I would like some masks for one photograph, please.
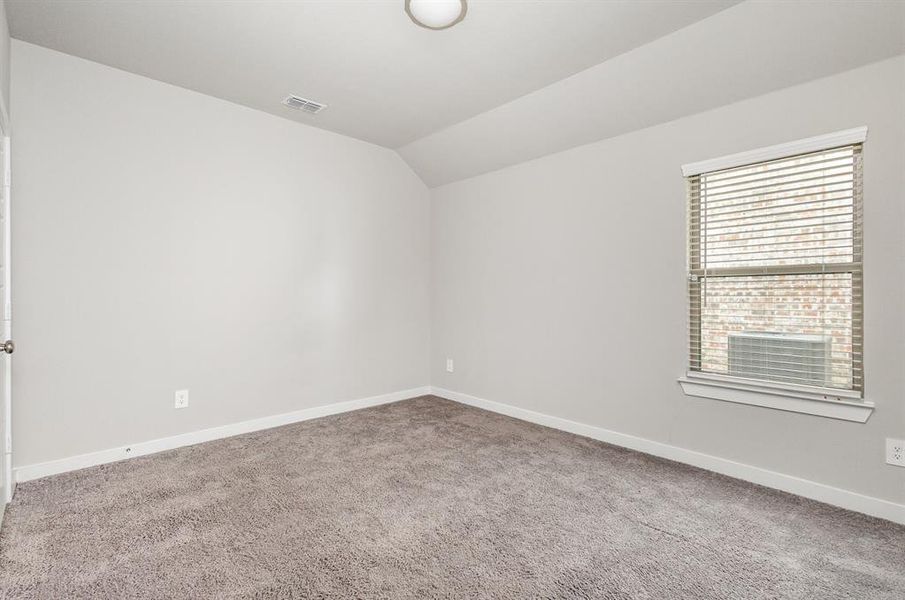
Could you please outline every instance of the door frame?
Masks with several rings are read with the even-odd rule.
[[[0,95],[0,141],[3,151],[3,163],[0,167],[0,182],[2,189],[4,239],[2,249],[3,278],[2,285],[6,293],[5,306],[0,307],[2,314],[2,340],[12,340],[11,264],[11,171],[9,121],[8,113],[1,93]],[[12,466],[12,372],[11,355],[4,353],[0,367],[4,370],[4,389],[0,390],[0,408],[3,412],[2,446],[0,444],[0,467],[3,471],[4,497],[0,498],[0,521],[6,504],[11,501],[15,487]]]

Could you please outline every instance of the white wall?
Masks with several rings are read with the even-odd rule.
[[[14,40],[12,107],[17,121],[13,146],[14,294],[16,337],[14,404],[15,463],[20,466],[288,411],[431,384],[899,502],[905,501],[905,470],[883,465],[883,438],[905,432],[905,56],[480,176],[428,192],[394,152]],[[685,199],[680,164],[859,125],[871,127],[865,151],[866,393],[879,407],[866,425],[683,396],[675,381],[685,368]],[[171,408],[174,389],[191,389],[191,407],[180,412]],[[456,358],[456,373],[445,373],[445,357]]]
[[[426,189],[395,152],[14,40],[12,103],[17,121],[13,149],[13,296],[17,350],[14,362],[14,461],[19,466],[309,407],[423,386],[429,382],[429,197]],[[173,391],[190,388],[190,408],[174,411]]]
[[[432,385],[764,468],[896,502],[905,501],[905,469],[884,465],[884,437],[905,435],[905,119],[905,57],[898,57],[845,73],[564,152],[435,189],[432,193]],[[868,424],[861,424],[685,396],[675,381],[685,369],[685,189],[680,170],[681,164],[861,125],[870,127],[864,154],[865,204],[865,368],[867,397],[878,405]],[[445,372],[445,357],[455,358],[455,373]]]

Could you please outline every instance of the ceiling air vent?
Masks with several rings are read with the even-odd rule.
[[[292,108],[313,114],[315,114],[326,108],[326,104],[321,104],[310,100],[293,95],[291,95],[283,100],[283,104],[291,108]]]

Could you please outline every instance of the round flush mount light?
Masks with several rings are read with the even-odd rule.
[[[414,23],[422,27],[435,30],[440,30],[449,28],[463,20],[466,16],[467,8],[467,0],[405,0],[405,10]]]

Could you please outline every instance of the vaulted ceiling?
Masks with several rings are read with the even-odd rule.
[[[267,1],[239,2],[200,0],[162,1],[158,0],[12,0],[7,3],[13,37],[391,148],[396,148],[509,101],[694,22],[732,4],[725,1],[677,2],[673,0],[508,2],[493,0],[471,0],[466,20],[446,31],[432,31],[415,26],[404,12],[404,0]],[[328,109],[316,116],[290,111],[279,103],[290,92],[328,105]]]
[[[12,37],[398,150],[428,185],[435,186],[566,148],[668,120],[905,52],[905,2],[737,2],[730,0],[626,0],[518,1],[470,0],[467,19],[445,32],[417,28],[405,15],[402,0],[212,2],[205,0],[79,0],[6,0]],[[329,105],[315,116],[285,108],[280,101],[292,93]]]

